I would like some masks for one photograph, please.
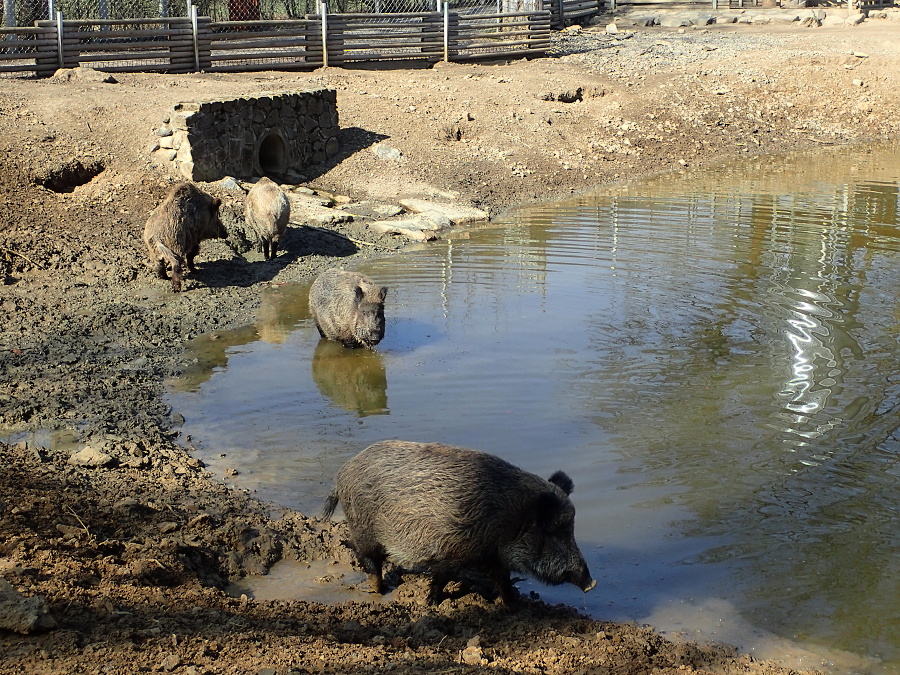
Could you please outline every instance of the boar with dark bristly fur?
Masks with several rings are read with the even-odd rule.
[[[219,217],[220,200],[202,191],[191,182],[184,182],[173,187],[165,199],[154,211],[145,224],[143,238],[157,276],[162,279],[168,279],[166,269],[168,264],[172,270],[172,288],[175,293],[181,291],[184,267],[195,273],[194,258],[198,255],[201,242],[208,239],[227,237],[227,233]]]
[[[320,335],[324,338],[340,342],[347,348],[363,347],[372,349],[384,338],[385,328],[384,304],[387,288],[378,286],[369,278],[359,273],[337,269],[329,269],[318,276],[311,286],[309,297],[309,309]]]
[[[462,571],[475,570],[487,573],[496,583],[503,603],[511,602],[515,594],[510,571],[528,575],[549,584],[572,583],[586,592],[596,585],[574,538],[575,509],[569,497],[574,485],[570,478],[559,470],[548,481],[485,452],[434,443],[420,443],[392,440],[372,444],[346,463],[338,472],[335,487],[325,503],[324,515],[330,518],[339,502],[346,516],[350,532],[349,544],[369,576],[373,592],[383,592],[383,564],[387,559],[404,568],[426,567],[432,575],[428,603],[438,603],[446,583]]]
[[[289,201],[283,190],[274,182],[266,177],[262,177],[248,192],[245,202],[245,220],[249,227],[256,235],[266,260],[276,257],[279,241],[285,230],[290,217],[290,206]]]

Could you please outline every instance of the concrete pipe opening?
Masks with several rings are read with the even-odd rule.
[[[275,174],[280,174],[285,172],[287,168],[287,146],[281,134],[275,131],[271,131],[261,138],[258,148],[257,157],[258,167],[262,175]]]

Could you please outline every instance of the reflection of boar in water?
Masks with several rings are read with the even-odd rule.
[[[387,288],[377,286],[370,278],[358,273],[334,268],[327,270],[318,276],[311,287],[309,297],[310,311],[321,337],[340,342],[347,348],[364,347],[372,349],[383,339],[385,330],[384,302]]]
[[[336,342],[323,340],[316,346],[312,360],[312,376],[321,394],[331,400],[333,404],[360,416],[387,413],[387,384],[385,368],[380,354],[366,350],[349,352]]]
[[[285,230],[290,217],[290,205],[287,197],[281,188],[274,182],[266,177],[262,177],[248,192],[245,202],[245,219],[250,228],[256,235],[266,260],[276,257],[279,241]]]
[[[574,483],[564,472],[556,472],[548,481],[518,468],[496,456],[474,450],[438,444],[427,444],[392,440],[373,444],[351,459],[337,473],[336,486],[325,503],[324,516],[330,516],[340,501],[350,527],[350,546],[369,575],[373,591],[383,592],[382,564],[389,558],[397,565],[408,568],[426,567],[432,574],[428,603],[437,603],[447,581],[472,568],[489,574],[498,586],[502,601],[509,602],[515,594],[509,571],[527,574],[549,584],[573,583],[586,592],[596,586],[574,538],[575,509],[569,498]]]
[[[185,182],[174,186],[163,202],[154,211],[145,224],[143,238],[158,278],[167,279],[166,264],[172,267],[172,288],[175,293],[180,291],[185,265],[190,272],[195,272],[194,259],[199,253],[200,242],[209,239],[227,237],[227,233],[219,218],[218,211],[222,201],[201,191],[193,183]]]

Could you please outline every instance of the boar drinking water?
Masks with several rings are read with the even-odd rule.
[[[154,211],[145,224],[143,238],[158,278],[168,279],[166,271],[167,263],[172,269],[172,288],[174,292],[180,292],[184,267],[195,273],[194,259],[199,253],[200,244],[203,240],[227,237],[227,233],[219,217],[220,200],[198,189],[193,183],[185,182],[173,187],[165,199]]]
[[[266,260],[276,257],[279,241],[287,226],[290,216],[290,205],[287,197],[281,188],[274,182],[267,177],[263,177],[249,190],[245,203],[245,219],[250,228],[256,235],[260,243],[260,247]]]
[[[376,285],[370,278],[358,273],[334,268],[327,270],[318,276],[311,286],[309,297],[309,309],[320,335],[324,338],[340,342],[349,348],[364,347],[372,349],[383,339],[385,331],[384,303],[387,288]]]
[[[338,472],[335,487],[325,503],[324,515],[328,518],[340,502],[350,527],[350,545],[369,577],[373,592],[383,592],[382,565],[389,557],[393,563],[406,568],[426,567],[432,574],[428,603],[438,603],[446,582],[466,570],[486,572],[497,584],[502,601],[509,602],[515,594],[509,571],[526,574],[549,584],[572,583],[586,592],[596,585],[574,538],[575,509],[569,497],[574,482],[559,470],[548,481],[485,452],[434,443],[420,443],[392,440],[372,444],[346,463]]]

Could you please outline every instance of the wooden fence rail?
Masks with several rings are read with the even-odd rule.
[[[59,12],[54,19],[37,21],[34,27],[0,28],[0,64],[0,72],[20,72],[46,78],[58,69],[88,65],[102,71],[117,72],[153,71],[171,73],[282,70],[310,70],[325,66],[356,62],[416,59],[430,61],[517,58],[543,55],[550,46],[552,15],[550,10],[510,11],[491,13],[456,13],[443,3],[440,11],[380,14],[328,14],[323,4],[320,13],[293,20],[265,20],[214,22],[208,17],[197,16],[195,5],[189,17],[100,20],[67,20]],[[586,2],[598,12],[598,0],[564,0],[583,8]]]

